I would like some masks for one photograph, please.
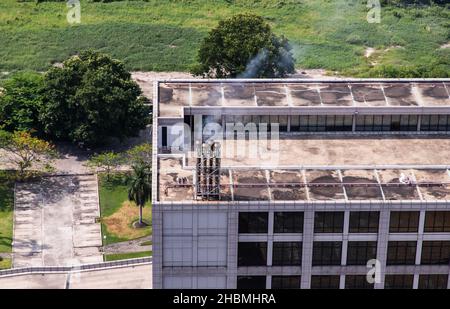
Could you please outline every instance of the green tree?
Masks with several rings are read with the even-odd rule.
[[[139,227],[143,227],[147,225],[143,221],[142,215],[143,207],[145,206],[146,202],[150,200],[151,196],[151,170],[150,166],[146,165],[139,165],[135,166],[132,166],[133,170],[133,173],[130,180],[130,186],[128,192],[128,196],[129,200],[135,202],[139,209]]]
[[[208,35],[201,44],[198,55],[198,60],[199,64],[192,69],[192,73],[199,76],[223,78],[233,77],[258,78],[269,77],[273,78],[286,76],[287,74],[295,72],[295,63],[288,40],[282,36],[278,37],[273,33],[269,24],[260,16],[249,14],[240,14],[230,18],[219,22],[219,26],[210,31]]]
[[[145,127],[149,119],[149,110],[144,104],[145,100],[138,85],[131,78],[130,73],[125,70],[123,63],[104,54],[88,50],[66,60],[61,68],[56,67],[52,68],[44,75],[44,105],[40,115],[40,119],[44,127],[45,133],[54,138],[73,142],[83,146],[94,146],[104,143],[110,138],[123,138],[136,135],[139,131]]]
[[[8,79],[3,84],[3,92],[0,96],[0,125],[6,130],[12,132],[17,130],[24,131],[40,131],[39,116],[39,111],[42,106],[42,96],[43,78],[41,74],[28,72],[22,72],[24,73],[19,73]]]
[[[128,150],[126,154],[128,163],[133,166],[144,165],[146,165],[151,166],[152,162],[152,148],[151,144],[147,143],[145,143],[136,146]]]
[[[32,136],[28,132],[20,131],[15,131],[13,134],[5,131],[0,131],[0,148],[6,152],[8,158],[8,162],[14,165],[18,170],[20,179],[23,179],[27,171],[32,168],[39,170],[48,170],[52,168],[51,161],[56,157],[57,153],[52,144],[48,142]]]
[[[96,171],[101,170],[106,173],[107,177],[109,181],[111,172],[115,171],[124,161],[123,155],[113,152],[105,152],[100,154],[96,154],[91,157],[87,163],[87,166],[96,170]]]

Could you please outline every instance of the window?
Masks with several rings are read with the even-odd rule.
[[[312,264],[313,266],[330,265],[341,265],[342,242],[321,242],[315,241],[313,244],[313,259]]]
[[[238,266],[263,266],[267,265],[267,242],[239,242],[238,245]]]
[[[438,131],[447,131],[448,129],[448,118],[450,118],[446,115],[439,115],[438,126]]]
[[[291,265],[301,265],[302,253],[302,242],[273,242],[273,254],[272,265],[276,266]]]
[[[391,115],[391,121],[390,130],[393,131],[400,131],[400,115]]]
[[[314,233],[342,233],[343,231],[344,216],[344,212],[315,212],[314,229]]]
[[[385,289],[412,289],[413,287],[413,282],[414,276],[412,275],[386,275],[385,278]]]
[[[366,265],[369,260],[376,258],[377,246],[377,242],[352,241],[348,242],[347,261],[347,265]]]
[[[238,276],[237,279],[237,289],[265,289],[266,287],[266,277],[264,276]]]
[[[421,118],[421,123],[420,130],[423,131],[449,131],[450,129],[450,115],[422,115]]]
[[[450,232],[450,211],[427,211],[426,214],[425,219],[425,223],[424,232]]]
[[[339,289],[340,283],[340,276],[320,276],[314,275],[312,276],[311,277],[311,289]]]
[[[448,275],[446,274],[428,274],[424,275],[420,275],[419,278],[419,284],[418,288],[421,289],[447,289],[448,283]]]
[[[381,115],[374,115],[374,119],[373,122],[374,126],[373,127],[374,131],[382,131],[383,129],[383,116]]]
[[[318,132],[322,132],[326,131],[326,116],[324,115],[318,115],[317,118],[317,130]]]
[[[418,115],[359,115],[356,118],[356,130],[359,131],[416,131],[418,122]]]
[[[303,224],[304,216],[303,212],[274,212],[274,233],[303,233]]]
[[[344,124],[343,131],[352,131],[353,127],[353,116],[351,115],[348,115],[344,116]]]
[[[286,115],[282,115],[278,117],[280,118],[279,119],[280,127],[279,128],[280,132],[287,132],[288,122],[288,116]]]
[[[349,231],[351,233],[377,233],[379,226],[379,212],[367,211],[363,211],[359,212],[350,212]]]
[[[326,131],[336,131],[335,122],[335,116],[333,115],[327,115],[326,118]]]
[[[417,129],[418,119],[417,115],[401,115],[400,118],[400,131],[416,131]]]
[[[372,289],[374,288],[374,284],[367,281],[367,276],[365,275],[347,275],[345,278],[345,289]]]
[[[290,130],[291,132],[295,132],[299,131],[300,127],[300,116],[298,115],[292,115],[291,118],[290,126]]]
[[[397,233],[416,232],[418,231],[419,219],[419,212],[405,211],[392,211],[390,215],[390,230],[389,228],[390,233]]]
[[[299,289],[301,285],[301,276],[272,276],[272,289]]]
[[[161,145],[163,148],[167,147],[168,140],[167,127],[165,126],[163,127],[162,128],[162,140]]]
[[[239,233],[268,233],[268,212],[239,212]]]
[[[421,264],[428,265],[438,264],[439,265],[448,265],[450,262],[450,241],[423,241],[422,248]]]
[[[389,241],[388,244],[387,261],[387,265],[415,265],[416,249],[416,241]]]

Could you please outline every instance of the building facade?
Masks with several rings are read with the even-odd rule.
[[[450,163],[450,80],[307,80],[291,79],[263,80],[176,80],[155,82],[153,121],[153,283],[155,288],[400,288],[450,288]]]

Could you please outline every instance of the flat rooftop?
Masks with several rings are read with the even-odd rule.
[[[450,83],[448,79],[431,81],[419,80],[415,81],[401,80],[382,80],[378,81],[372,80],[323,81],[301,80],[280,80],[279,82],[263,80],[258,82],[225,80],[219,81],[212,80],[208,81],[199,80],[185,81],[170,81],[158,83],[159,117],[182,117],[182,107],[339,107],[450,107]]]
[[[450,139],[447,134],[372,134],[368,133],[344,134],[282,134],[278,141],[232,140],[221,141],[220,201],[360,201],[364,200],[385,201],[405,200],[410,201],[439,201],[450,202]],[[355,107],[380,108],[436,108],[436,113],[450,113],[450,79],[440,80],[357,80],[335,81],[293,80],[179,80],[157,82],[158,95],[154,110],[155,130],[153,138],[157,140],[158,120],[166,118],[181,118],[185,108],[203,108],[202,113],[207,113],[210,108],[293,108]],[[190,202],[209,203],[195,198],[195,154],[191,151],[175,154],[159,154],[155,142],[155,156],[157,172],[154,177],[154,191],[158,202]]]
[[[345,201],[374,200],[382,202],[392,200],[412,200],[423,201],[450,200],[450,177],[449,170],[444,168],[425,168],[421,169],[413,168],[398,169],[394,168],[386,169],[299,169],[291,168],[287,169],[279,168],[268,169],[250,168],[223,168],[221,174],[221,201]],[[159,200],[163,202],[172,202],[195,201],[193,181],[194,177],[194,169],[183,167],[183,157],[164,157],[160,156],[158,160],[159,172],[159,183],[158,190]],[[182,185],[178,185],[176,179],[185,177],[187,181]]]
[[[307,135],[301,136],[292,135],[280,137],[276,142],[251,140],[225,140],[221,143],[222,147],[222,167],[270,167],[275,166],[280,167],[343,166],[381,166],[392,165],[413,166],[450,165],[450,137],[444,135],[440,136],[394,135]],[[187,165],[194,167],[195,152],[189,152],[187,156]]]

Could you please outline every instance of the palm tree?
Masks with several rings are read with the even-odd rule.
[[[145,226],[142,217],[142,212],[146,202],[150,200],[151,192],[151,176],[150,166],[146,165],[135,165],[137,166],[132,166],[133,170],[133,174],[131,178],[130,185],[128,192],[128,196],[129,200],[135,202],[140,209],[139,220],[139,227]]]

